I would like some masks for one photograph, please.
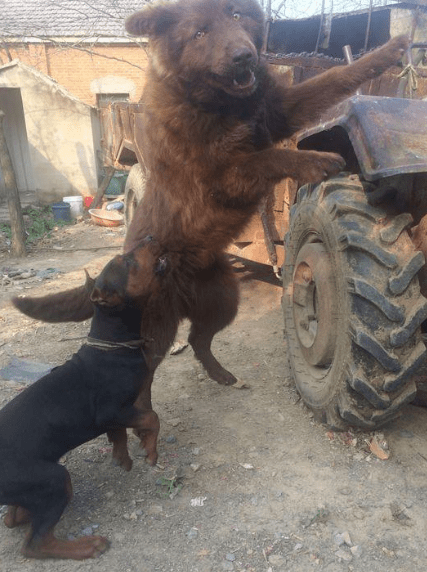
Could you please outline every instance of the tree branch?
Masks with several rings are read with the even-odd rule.
[[[127,60],[115,56],[111,56],[97,52],[91,48],[84,48],[83,46],[76,44],[68,44],[64,42],[58,42],[52,39],[47,38],[45,40],[59,47],[63,50],[69,49],[73,49],[93,55],[106,59],[112,60],[127,64],[140,70],[143,71],[146,69],[137,64],[131,62]],[[143,50],[144,48],[141,46]]]

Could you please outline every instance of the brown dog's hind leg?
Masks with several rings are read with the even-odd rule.
[[[238,381],[234,375],[223,367],[213,355],[211,349],[211,343],[215,334],[223,328],[221,327],[216,330],[208,330],[205,325],[192,322],[190,334],[188,338],[197,359],[200,361],[210,378],[222,385],[232,385]]]
[[[129,455],[127,443],[128,443],[127,432],[125,428],[117,428],[107,432],[108,441],[113,444],[113,450],[112,454],[113,460],[117,465],[123,467],[125,471],[130,471],[132,467],[133,462]]]
[[[213,355],[211,349],[211,343],[214,335],[232,322],[236,315],[239,301],[239,290],[236,278],[230,265],[225,258],[218,258],[215,264],[209,269],[198,274],[196,280],[196,297],[188,315],[191,322],[191,328],[188,340],[194,351],[196,357],[202,364],[210,378],[223,385],[231,385],[237,382],[237,378],[220,364]]]

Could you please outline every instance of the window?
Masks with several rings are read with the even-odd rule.
[[[129,93],[98,93],[96,97],[97,97],[97,106],[101,108],[108,106],[109,103],[118,102],[125,102],[129,101]]]

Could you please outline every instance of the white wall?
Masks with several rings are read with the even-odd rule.
[[[0,87],[20,87],[34,183],[38,199],[45,204],[61,200],[63,196],[78,195],[92,195],[97,191],[98,181],[97,148],[99,140],[93,133],[93,124],[97,124],[97,114],[95,109],[81,102],[69,94],[60,86],[43,74],[20,63],[0,67]]]

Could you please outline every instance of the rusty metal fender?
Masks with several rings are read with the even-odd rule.
[[[333,128],[341,127],[346,131],[357,158],[363,176],[368,182],[398,174],[427,172],[427,101],[398,98],[365,96],[361,95],[352,97],[333,109],[323,121],[314,128],[304,131],[298,138],[299,144],[316,134],[327,133]]]

